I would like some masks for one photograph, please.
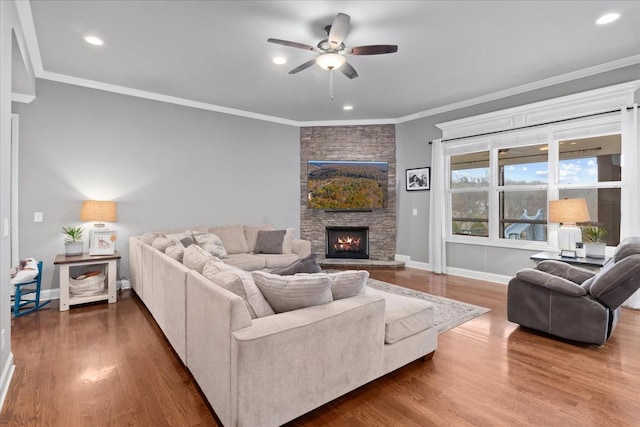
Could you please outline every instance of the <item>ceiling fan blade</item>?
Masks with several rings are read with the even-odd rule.
[[[316,48],[312,46],[300,43],[283,40],[271,38],[270,37],[267,41],[271,43],[282,45],[284,46],[297,48],[307,50],[317,51],[317,48]]]
[[[347,62],[346,62],[339,68],[342,73],[350,79],[358,78],[358,74],[354,68]]]
[[[398,51],[398,45],[371,45],[369,46],[364,46],[356,47],[345,49],[345,53],[356,55],[372,55],[383,54],[394,53]]]
[[[306,62],[291,70],[288,74],[295,74],[308,68],[315,64],[316,60],[315,58]]]
[[[328,36],[329,46],[330,49],[338,49],[342,43],[348,31],[349,27],[350,20],[350,16],[342,13],[338,13],[331,26],[331,28]]]

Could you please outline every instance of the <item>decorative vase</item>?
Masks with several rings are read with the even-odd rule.
[[[602,243],[585,243],[586,256],[593,258],[605,258],[606,244]]]
[[[80,255],[83,253],[84,243],[83,241],[79,241],[75,242],[65,243],[65,255],[67,256],[71,256]]]

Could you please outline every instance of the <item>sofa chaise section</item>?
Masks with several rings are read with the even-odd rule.
[[[271,426],[279,425],[322,405],[384,374],[384,297],[364,294],[321,305],[251,320],[241,298],[215,285],[196,272],[189,272],[187,279],[187,365],[224,425]]]

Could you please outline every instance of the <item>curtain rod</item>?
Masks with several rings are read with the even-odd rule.
[[[613,113],[621,111],[619,109],[602,112],[589,114],[587,115],[558,120],[542,123],[535,124],[514,128],[495,131],[471,135],[448,139],[442,139],[441,141],[442,143],[464,139],[497,134],[519,130],[554,124],[565,122],[573,120],[591,117]],[[626,110],[629,111],[634,109],[634,107],[626,107]],[[433,142],[433,140],[428,143],[430,146]]]

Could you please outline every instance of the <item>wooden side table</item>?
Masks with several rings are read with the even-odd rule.
[[[116,288],[117,268],[117,263],[121,257],[117,251],[112,255],[91,256],[86,253],[75,256],[67,256],[63,254],[57,255],[53,264],[59,266],[60,272],[60,311],[67,311],[73,305],[105,300],[109,303],[115,303],[117,300]],[[93,265],[102,265],[107,264],[107,290],[97,295],[85,296],[71,296],[69,291],[70,267]]]

